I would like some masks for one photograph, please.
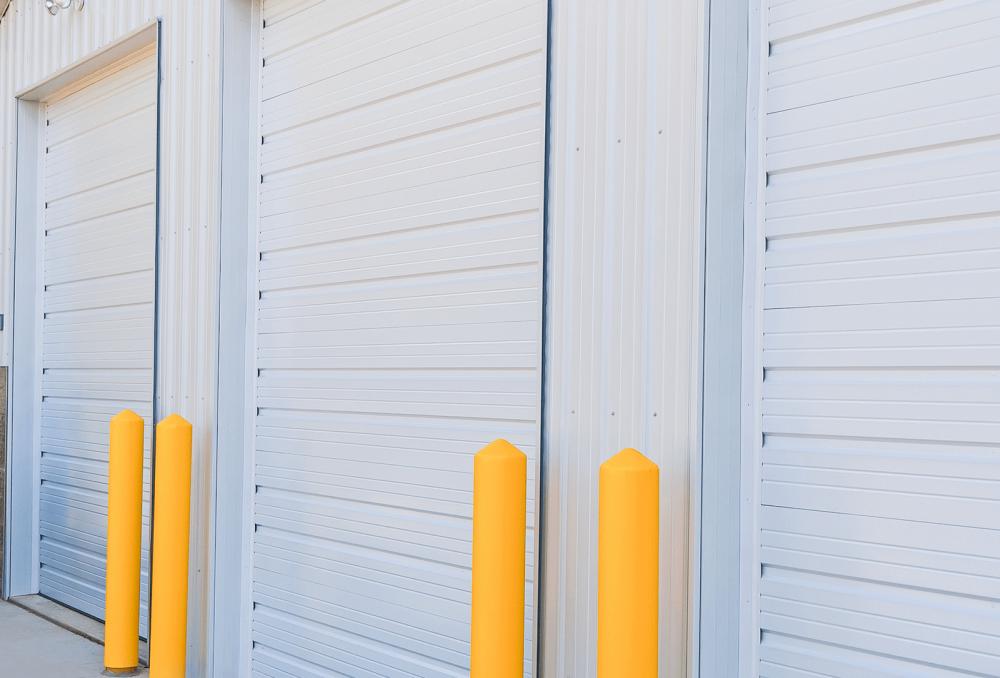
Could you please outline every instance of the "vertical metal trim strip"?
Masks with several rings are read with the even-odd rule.
[[[147,583],[147,612],[146,627],[148,632],[152,609],[152,582],[153,578],[152,557],[153,532],[155,528],[153,513],[155,494],[155,468],[156,446],[155,426],[159,416],[159,324],[161,283],[161,188],[162,90],[163,84],[162,61],[162,19],[158,17],[156,21],[156,122],[155,133],[156,137],[154,194],[154,266],[152,387],[151,420],[149,424],[150,448],[150,491],[149,542],[148,546],[149,558],[149,571]]]
[[[536,560],[533,608],[535,612],[534,627],[534,659],[532,667],[534,677],[539,675],[544,649],[544,596],[542,592],[545,585],[545,548],[546,522],[545,518],[546,484],[546,408],[548,327],[547,316],[549,206],[550,184],[551,121],[552,45],[553,8],[552,0],[546,0],[546,32],[545,83],[542,197],[542,231],[540,261],[540,307],[539,382],[537,489],[537,506],[535,512],[536,529],[535,552]]]
[[[741,295],[745,221],[744,206],[745,159],[732,161],[745,153],[747,7],[744,0],[711,0],[708,15],[706,127],[704,284],[703,289],[702,442],[700,577],[697,603],[699,616],[693,630],[698,633],[697,675],[713,678],[734,676],[739,670],[740,501],[740,382],[743,368]]]
[[[763,256],[763,240],[760,229],[761,205],[763,194],[763,159],[759,148],[763,126],[762,104],[764,99],[762,56],[767,52],[766,15],[762,10],[763,0],[750,0],[749,19],[746,124],[746,156],[747,163],[744,202],[744,275],[743,279],[741,411],[741,528],[740,565],[741,569],[740,659],[739,678],[756,678],[758,671],[759,623],[759,562],[758,495],[760,466],[758,453],[761,436],[759,403],[764,370],[760,361],[762,292],[758,284],[762,274]]]
[[[14,189],[9,218],[12,225],[9,245],[11,250],[9,270],[6,274],[6,294],[5,305],[6,313],[4,331],[4,353],[9,356],[7,392],[9,402],[13,383],[14,363],[13,341],[15,316],[13,309],[15,272],[17,263],[16,230],[17,222],[16,217],[19,192],[17,190],[19,164],[16,159],[18,155],[19,136],[16,132],[20,127],[19,117],[22,103],[17,101],[14,108],[14,118],[15,140],[11,153],[15,159],[12,175]],[[10,469],[10,463],[12,447],[11,423],[9,419],[10,407],[7,408],[8,422],[5,432],[5,457],[6,471],[5,475],[4,506],[3,560],[0,575],[0,599],[7,599],[10,595],[11,549],[11,532],[9,519],[11,515],[11,495],[12,485]]]
[[[691,675],[700,677],[701,642],[700,623],[702,612],[702,598],[701,583],[704,578],[704,539],[705,469],[705,442],[706,360],[708,345],[706,318],[708,266],[708,225],[707,221],[709,173],[708,151],[711,110],[710,106],[711,74],[711,18],[714,0],[704,0],[705,27],[704,44],[704,89],[703,114],[704,132],[702,143],[702,189],[701,220],[702,241],[701,264],[702,274],[700,287],[701,307],[699,326],[701,334],[701,363],[699,371],[700,395],[698,425],[699,433],[699,491],[697,516],[692,516],[692,524],[696,529],[698,536],[697,549],[692,543],[691,554],[696,560],[691,570],[693,577],[697,582],[697,590],[692,592],[693,597],[690,645],[690,661]]]
[[[255,91],[250,80],[256,72],[253,23],[258,0],[222,0],[220,34],[222,55],[219,73],[222,93],[219,110],[222,132],[220,139],[219,214],[220,244],[217,275],[219,288],[216,355],[216,417],[213,436],[216,453],[212,466],[213,481],[212,560],[209,627],[212,631],[207,661],[214,675],[225,676],[235,669],[238,676],[249,672],[247,643],[250,621],[246,609],[251,594],[247,529],[252,515],[247,507],[251,490],[248,473],[251,415],[250,404],[250,298],[253,246],[251,240],[255,227],[251,214],[254,141],[252,133]]]

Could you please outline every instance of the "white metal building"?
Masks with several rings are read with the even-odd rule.
[[[107,420],[129,406],[151,423],[175,411],[195,425],[187,672],[192,676],[461,676],[468,675],[473,453],[492,438],[506,437],[529,454],[525,676],[595,677],[597,472],[601,462],[628,445],[661,465],[660,675],[665,676],[1000,676],[1000,3],[996,0],[330,0],[56,0],[51,14],[44,0],[0,0],[0,331],[9,389],[3,589],[5,597],[39,594],[98,619],[103,614]]]

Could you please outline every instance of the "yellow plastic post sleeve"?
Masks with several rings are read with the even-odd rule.
[[[190,423],[174,413],[159,423],[156,428],[156,444],[154,488],[152,582],[150,637],[150,678],[185,678],[187,613],[192,431]]]
[[[471,663],[471,678],[522,678],[524,670],[524,620],[527,460],[525,454],[506,440],[496,440],[477,452],[474,461]]]
[[[634,449],[624,449],[601,466],[599,484],[598,609],[598,678],[657,678],[659,533],[659,470],[656,464]]]
[[[135,669],[138,665],[140,598],[140,568],[142,524],[143,457],[144,421],[132,410],[124,410],[110,420],[108,483],[107,546],[104,664],[108,672],[126,672]]]

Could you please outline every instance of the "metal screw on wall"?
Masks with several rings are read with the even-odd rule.
[[[61,10],[71,9],[75,4],[77,11],[82,11],[85,4],[85,0],[45,0],[45,6],[49,13],[54,16]]]

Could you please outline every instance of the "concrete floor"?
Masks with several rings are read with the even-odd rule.
[[[0,600],[0,674],[14,678],[96,678],[103,673],[103,646],[69,631],[11,603]]]

